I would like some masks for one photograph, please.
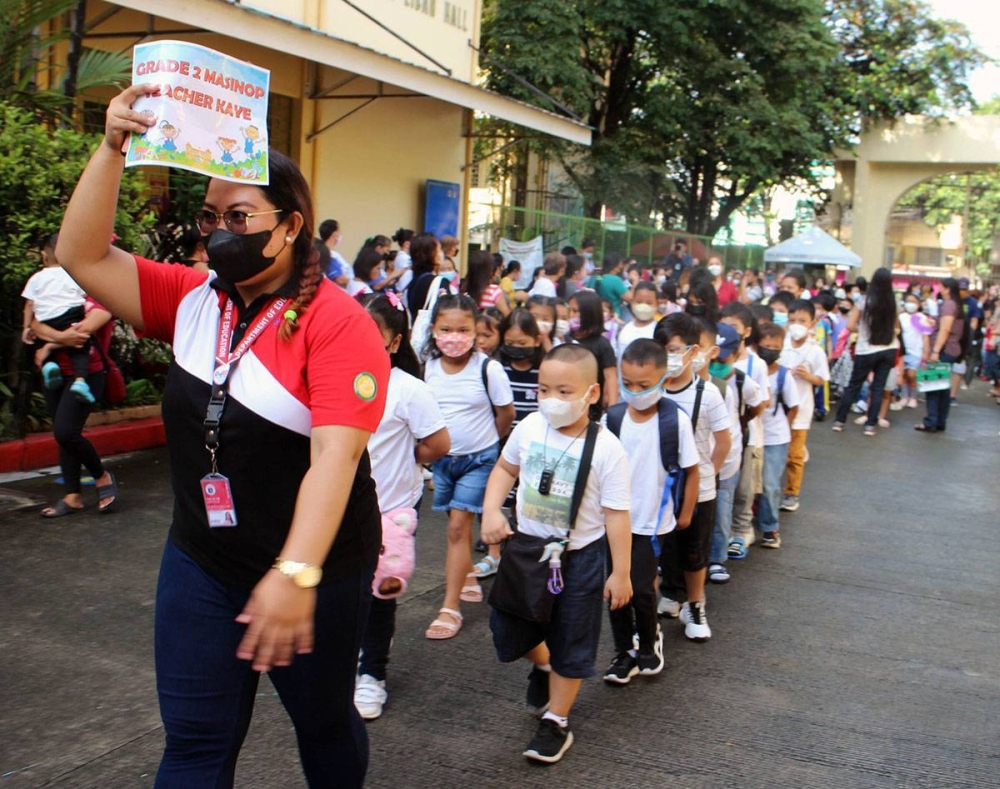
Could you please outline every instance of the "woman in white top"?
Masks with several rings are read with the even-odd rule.
[[[876,271],[868,285],[866,296],[858,302],[848,317],[848,331],[858,333],[853,370],[850,382],[841,400],[832,429],[836,432],[842,432],[851,404],[856,401],[862,386],[871,373],[873,377],[871,385],[871,400],[868,410],[868,416],[864,431],[866,436],[875,436],[886,381],[895,364],[899,348],[897,333],[899,327],[890,271],[884,266]]]
[[[369,296],[365,306],[379,328],[392,364],[385,410],[380,424],[369,440],[368,446],[381,514],[404,508],[418,510],[423,491],[423,480],[419,464],[428,464],[447,454],[450,448],[450,436],[430,388],[420,379],[420,365],[410,344],[407,314],[402,302],[395,294]],[[379,717],[386,700],[386,671],[391,643],[394,634],[397,600],[374,595],[372,600],[358,667],[355,705],[362,717],[369,720]]]

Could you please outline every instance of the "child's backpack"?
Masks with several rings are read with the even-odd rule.
[[[661,397],[658,406],[657,416],[659,432],[661,462],[667,474],[666,482],[661,500],[657,518],[657,524],[661,523],[667,503],[672,495],[674,504],[673,509],[675,517],[680,511],[686,475],[684,470],[679,464],[679,423],[678,414],[679,406],[669,398]],[[608,408],[606,414],[606,426],[616,437],[620,437],[622,424],[627,410],[627,403],[618,403]],[[653,539],[654,553],[659,556],[659,542]],[[703,389],[704,381],[699,379]]]
[[[788,371],[786,367],[779,365],[777,373],[777,383],[776,381],[777,396],[774,408],[772,412],[775,416],[780,406],[787,416],[790,407],[784,401],[783,394],[783,390]]]

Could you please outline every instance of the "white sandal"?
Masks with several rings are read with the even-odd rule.
[[[425,637],[430,640],[447,640],[452,638],[457,635],[461,628],[463,623],[463,616],[459,611],[446,607],[442,607],[439,611],[439,616],[433,621],[425,632]],[[453,622],[439,618],[442,613],[447,614],[455,618],[457,622]],[[432,632],[435,628],[446,631],[445,633],[436,633]]]

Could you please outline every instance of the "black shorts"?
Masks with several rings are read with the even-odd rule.
[[[687,529],[675,529],[671,536],[674,536],[673,545],[676,549],[681,569],[685,572],[694,572],[704,569],[708,566],[716,514],[716,498],[712,500],[698,503],[691,523]]]
[[[551,667],[559,676],[572,679],[585,679],[594,675],[603,609],[603,593],[607,576],[605,571],[606,539],[603,537],[581,549],[565,552],[562,556],[562,570],[565,587],[563,592],[556,598],[550,623],[544,624],[530,621],[495,609],[491,611],[490,624],[498,659],[504,663],[516,661],[545,641],[551,653]]]

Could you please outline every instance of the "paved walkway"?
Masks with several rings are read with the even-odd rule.
[[[709,616],[716,637],[706,645],[687,643],[677,623],[666,624],[668,669],[660,677],[613,689],[596,680],[586,683],[572,721],[578,742],[559,766],[536,768],[518,755],[535,728],[522,706],[526,666],[500,666],[493,657],[484,605],[466,607],[467,627],[452,642],[430,643],[421,636],[441,599],[444,532],[440,517],[425,517],[419,537],[420,569],[400,612],[386,715],[370,725],[372,752],[369,786],[395,789],[461,787],[732,787],[737,788],[1000,787],[1000,555],[997,481],[1000,409],[981,396],[982,387],[953,412],[947,435],[923,436],[911,430],[915,412],[894,415],[897,426],[869,440],[853,425],[841,436],[815,425],[801,511],[783,521],[784,548],[775,552],[753,550],[749,560],[735,564],[732,584],[709,588]],[[151,787],[162,743],[152,671],[151,622],[158,559],[171,512],[165,453],[153,450],[113,462],[124,492],[121,512],[42,521],[33,508],[0,514],[0,787]],[[266,680],[237,773],[238,787],[303,787],[290,725]],[[50,477],[0,485],[21,495],[52,497],[58,492]],[[612,657],[606,638],[599,662]]]

